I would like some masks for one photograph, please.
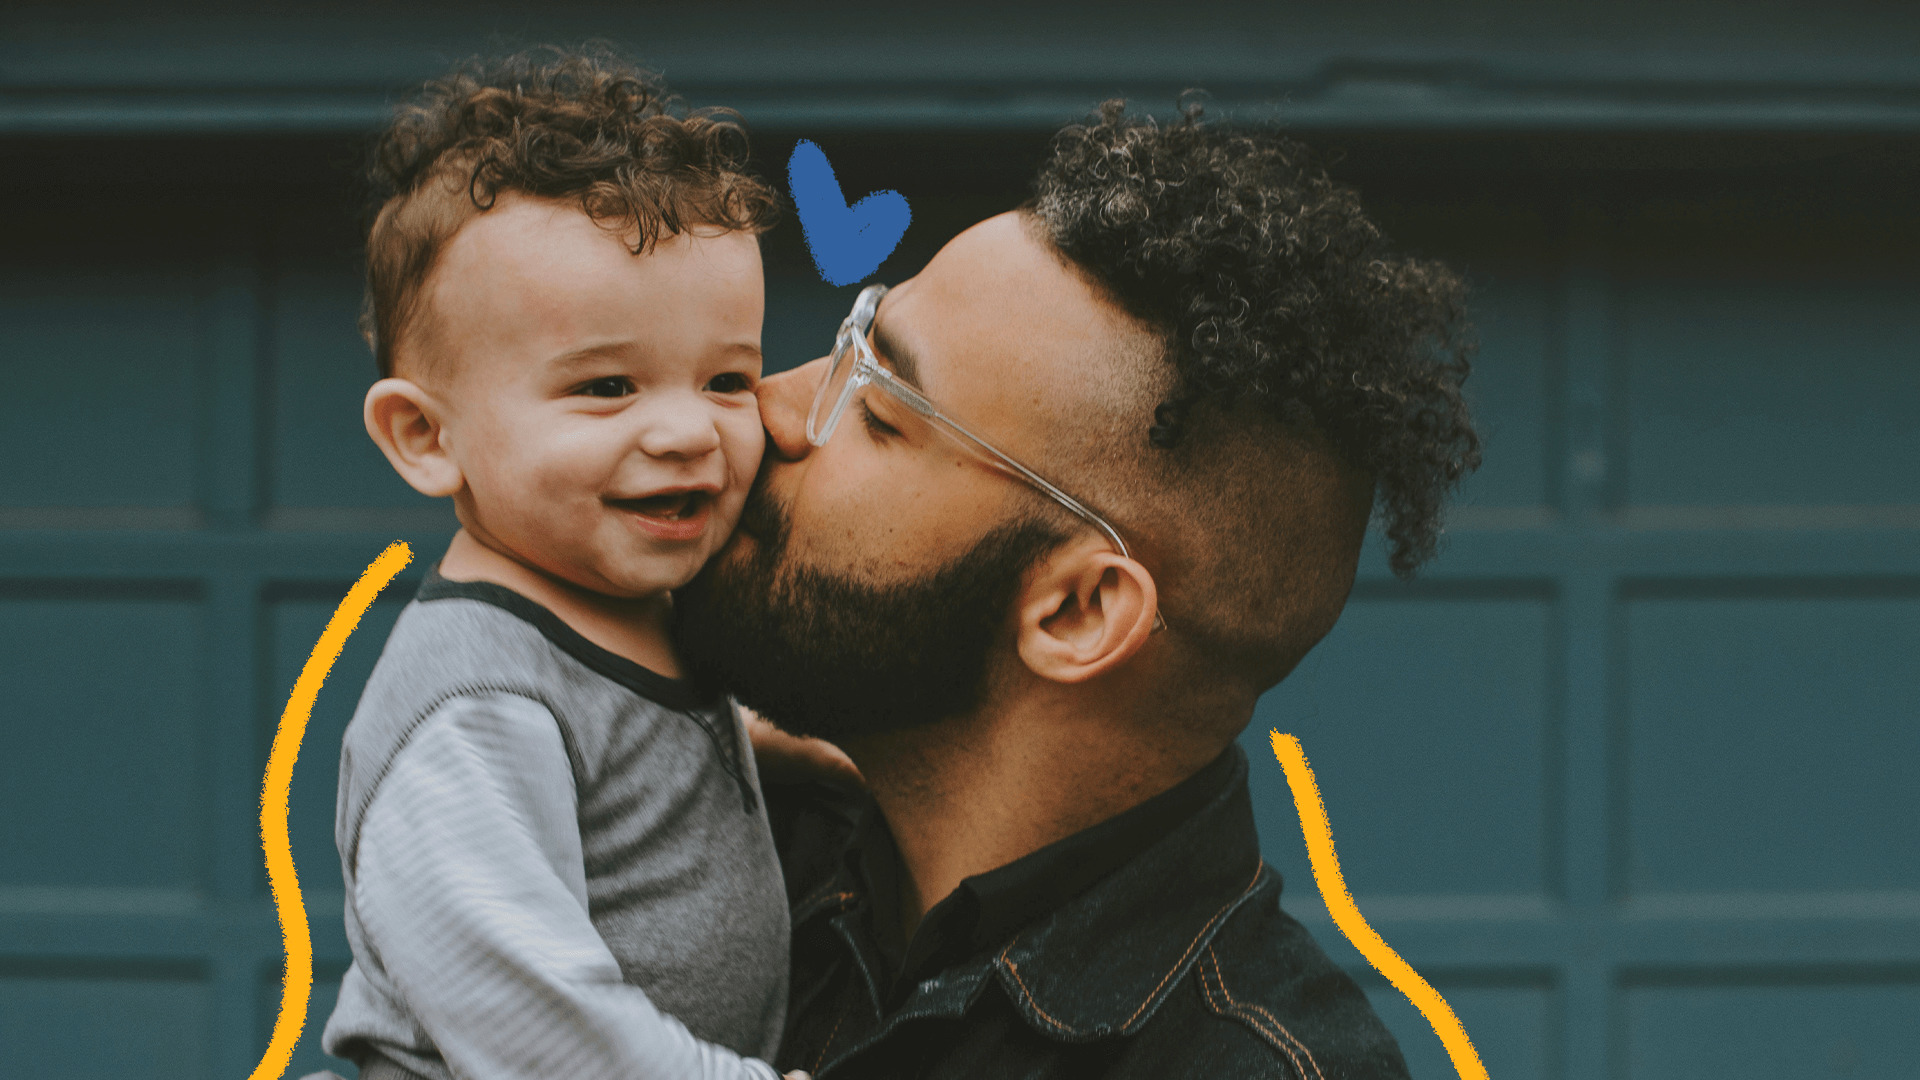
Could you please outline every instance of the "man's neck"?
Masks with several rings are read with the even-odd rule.
[[[864,775],[899,850],[902,866],[898,917],[903,940],[909,940],[926,912],[967,878],[1003,866],[1116,815],[1179,783],[1211,761],[1225,745],[1198,740],[1173,748],[1115,734],[1124,726],[1104,721],[1098,710],[1084,711],[1069,707],[1066,699],[946,721],[931,727],[864,739],[846,747]]]
[[[454,537],[438,568],[443,576],[452,581],[485,581],[508,588],[543,606],[588,641],[666,677],[678,678],[681,670],[670,640],[671,599],[666,595],[629,599],[599,594],[545,574],[486,545],[463,528]]]

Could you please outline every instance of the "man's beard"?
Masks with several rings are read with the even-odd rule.
[[[984,698],[989,660],[1026,568],[1060,540],[1060,534],[1034,518],[998,526],[957,558],[917,581],[878,586],[812,567],[790,564],[785,555],[791,523],[787,514],[756,481],[746,500],[739,528],[755,541],[748,555],[718,556],[674,596],[677,646],[691,678],[724,689],[786,731],[835,741],[929,724],[976,708]]]

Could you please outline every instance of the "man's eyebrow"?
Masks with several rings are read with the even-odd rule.
[[[877,357],[889,361],[894,373],[916,388],[920,387],[916,355],[904,343],[890,336],[885,326],[877,318],[872,325],[873,343]]]

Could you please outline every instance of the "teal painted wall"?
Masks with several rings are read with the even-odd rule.
[[[259,775],[280,705],[327,615],[362,566],[396,537],[430,560],[451,516],[400,485],[361,433],[357,407],[372,367],[352,328],[359,290],[347,172],[386,95],[503,29],[529,40],[604,32],[635,44],[699,99],[741,103],[772,174],[801,135],[825,145],[850,192],[893,186],[914,202],[915,226],[879,277],[903,278],[960,227],[1014,203],[1047,129],[1118,89],[1161,103],[1186,84],[1211,86],[1222,111],[1278,116],[1330,149],[1398,240],[1468,269],[1484,346],[1470,390],[1488,430],[1488,466],[1467,485],[1439,561],[1413,585],[1394,581],[1373,549],[1341,625],[1263,705],[1248,738],[1267,857],[1288,876],[1288,906],[1359,971],[1319,908],[1282,777],[1262,746],[1268,727],[1298,734],[1317,769],[1354,892],[1377,928],[1456,1005],[1496,1078],[1911,1076],[1920,1054],[1920,470],[1920,20],[1831,4],[1817,18],[1779,6],[1384,5],[1355,14],[1245,6],[1194,13],[970,9],[933,18],[846,4],[814,17],[743,7],[708,31],[679,9],[565,7],[541,20],[281,6],[269,16],[19,4],[0,15],[0,453],[0,1052],[8,1076],[244,1076],[261,1054],[277,1003],[280,943],[255,836]],[[317,995],[292,1076],[322,1064],[316,1038],[346,960],[330,819],[338,733],[417,567],[369,615],[322,693],[294,781],[291,831],[315,932]],[[817,281],[790,226],[770,238],[767,353],[777,367],[817,355],[851,296]],[[1421,1076],[1449,1075],[1438,1041],[1382,983],[1375,997]]]

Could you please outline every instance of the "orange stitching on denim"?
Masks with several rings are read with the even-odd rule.
[[[1309,1048],[1274,1017],[1263,1007],[1257,1004],[1249,1006],[1268,1017],[1285,1037],[1306,1056],[1308,1063],[1312,1066],[1315,1076],[1324,1080],[1324,1076],[1318,1068]],[[1223,994],[1228,993],[1222,977],[1221,986]]]
[[[818,1072],[845,1020],[852,1010],[852,1002],[850,998],[823,1045],[817,1058],[810,1072]],[[796,911],[829,898],[833,885],[829,883],[794,907]],[[842,891],[831,895],[832,899],[843,901],[853,897],[854,893]]]
[[[1223,995],[1236,1010],[1249,1008],[1258,1012],[1263,1016],[1283,1035],[1285,1039],[1299,1049],[1313,1069],[1314,1075],[1324,1080],[1324,1075],[1318,1068],[1309,1048],[1289,1031],[1272,1013],[1257,1003],[1251,1003],[1244,1005],[1234,1001],[1226,985],[1217,955],[1209,946],[1209,955],[1213,962],[1215,975]]]
[[[830,882],[795,905],[795,909],[803,908],[828,898],[834,884]],[[849,892],[840,892],[831,895],[833,899],[843,900],[851,898],[856,894]]]
[[[1249,1003],[1243,1006],[1233,1000],[1224,980],[1224,975],[1217,956],[1209,946],[1209,953],[1213,961],[1216,977],[1219,982],[1222,993],[1235,1008],[1251,1008],[1267,1018],[1283,1035],[1290,1042],[1306,1055],[1308,1062],[1313,1065],[1315,1075],[1324,1080],[1324,1076],[1319,1069],[1308,1047],[1288,1030],[1273,1014],[1257,1003]]]
[[[1181,967],[1208,931],[1231,908],[1246,896],[1257,883],[1264,866],[1264,859],[1256,865],[1255,875],[1243,891],[1214,914],[1195,936],[1181,956],[1146,997],[1135,1011],[1121,1026],[1125,1027],[1133,1022]]]
[[[1075,1029],[1058,1021],[1040,1007],[1029,988],[1026,987],[1017,969],[1017,965],[1007,957],[1014,943],[1010,943],[998,959],[1014,978],[1023,996],[1036,1013],[1054,1027],[1063,1032],[1074,1033]]]
[[[834,1027],[823,1045],[814,1065],[809,1071],[813,1073],[819,1072],[838,1032],[852,1009],[852,1003],[850,998]]]
[[[1307,1080],[1306,1072],[1299,1059],[1287,1044],[1291,1041],[1297,1044],[1297,1040],[1283,1039],[1244,1007],[1234,1002],[1227,990],[1217,957],[1210,948],[1209,953],[1214,965],[1212,982],[1218,983],[1221,995],[1229,1002],[1229,1008],[1221,1009],[1213,1002],[1211,987],[1204,964],[1201,971],[1201,985],[1207,990],[1210,1005],[1223,1014],[1231,1016],[1244,1022],[1286,1056],[1296,1076],[1303,1080]],[[1320,1076],[1316,1063],[1315,1075]]]
[[[1231,997],[1226,997],[1230,1007],[1222,1008],[1214,998],[1212,986],[1203,964],[1198,978],[1209,1007],[1219,1014],[1232,1017],[1243,1021],[1258,1034],[1264,1037],[1287,1057],[1296,1077],[1306,1080],[1306,1075],[1298,1059],[1287,1045],[1278,1039],[1255,1018],[1233,1003]],[[1218,981],[1222,995],[1227,995],[1224,980],[1219,970],[1217,957],[1210,946],[1207,953],[1214,963],[1214,979]],[[1318,1075],[1317,1064],[1314,1071]]]

